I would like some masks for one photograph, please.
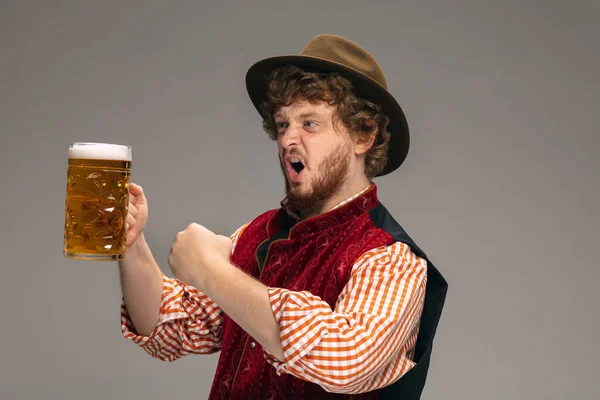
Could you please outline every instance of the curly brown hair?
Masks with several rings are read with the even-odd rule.
[[[337,118],[359,142],[368,141],[375,134],[372,147],[368,151],[365,158],[365,174],[369,180],[378,175],[386,165],[390,134],[386,129],[389,122],[389,117],[383,113],[379,105],[359,97],[350,81],[338,73],[317,73],[305,71],[295,66],[287,66],[273,70],[268,77],[267,100],[261,104],[261,114],[265,117],[263,121],[263,128],[273,140],[277,140],[277,128],[273,116],[279,108],[290,105],[294,101],[300,98],[313,103],[324,102],[335,106],[334,123]]]

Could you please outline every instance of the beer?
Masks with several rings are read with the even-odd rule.
[[[70,146],[69,153],[66,192],[64,234],[64,244],[63,253],[65,257],[88,260],[118,260],[124,257],[126,238],[125,220],[127,215],[129,196],[129,182],[131,163],[131,148],[126,146],[98,143],[74,143]]]

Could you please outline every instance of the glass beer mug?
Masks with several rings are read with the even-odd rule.
[[[127,215],[129,196],[129,183],[132,155],[130,146],[99,143],[72,143],[69,149],[65,210],[64,239],[63,253],[65,257],[86,260],[118,260],[124,258],[126,238],[125,220]]]

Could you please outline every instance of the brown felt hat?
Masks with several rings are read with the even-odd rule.
[[[260,61],[251,66],[246,75],[246,85],[248,93],[256,109],[261,113],[260,106],[267,98],[266,93],[267,85],[266,79],[272,70],[288,65],[293,65],[307,71],[323,73],[332,72],[338,72],[351,81],[359,96],[380,105],[384,113],[391,119],[387,129],[391,134],[389,145],[387,164],[378,176],[386,175],[397,169],[403,162],[407,155],[410,141],[408,124],[400,105],[388,91],[385,77],[381,68],[375,59],[365,50],[350,40],[339,36],[328,34],[315,36],[298,55],[286,55],[267,58]]]

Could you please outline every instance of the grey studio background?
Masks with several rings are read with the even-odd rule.
[[[175,235],[193,220],[226,235],[265,210],[276,207],[284,192],[274,144],[267,139],[245,91],[244,76],[249,65],[263,57],[298,52],[318,32],[344,35],[368,49],[381,62],[391,90],[406,111],[412,133],[412,149],[404,166],[394,174],[377,180],[382,201],[428,254],[449,281],[450,289],[436,341],[424,399],[599,399],[598,246],[600,157],[597,121],[600,102],[600,3],[596,1],[362,1],[234,2],[170,1],[4,1],[0,1],[0,222],[1,279],[0,399],[104,399],[207,398],[218,356],[191,356],[169,364],[155,360],[121,336],[119,314],[121,298],[117,264],[73,261],[62,257],[62,233],[68,144],[74,140],[130,144],[133,148],[133,181],[144,186],[151,210],[146,236],[164,272],[170,273],[166,260]]]

